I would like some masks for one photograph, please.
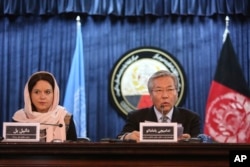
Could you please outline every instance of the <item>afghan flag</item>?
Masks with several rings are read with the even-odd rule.
[[[204,133],[212,137],[215,141],[223,143],[250,143],[250,92],[242,71],[238,61],[230,38],[229,33],[226,33],[226,37],[222,47],[215,74],[214,78],[211,84],[210,90],[207,101],[206,110],[206,117],[204,127]]]

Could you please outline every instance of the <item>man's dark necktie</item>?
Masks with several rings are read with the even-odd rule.
[[[168,117],[164,115],[164,116],[161,117],[162,122],[170,122]]]

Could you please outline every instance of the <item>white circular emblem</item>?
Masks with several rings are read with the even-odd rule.
[[[179,84],[179,93],[178,91],[179,98],[176,105],[178,105],[184,101],[186,81],[183,70],[180,65],[174,57],[167,52],[157,48],[149,47],[145,47],[141,48],[138,48],[128,52],[121,57],[117,62],[113,68],[111,73],[110,84],[110,93],[112,100],[111,100],[120,113],[121,112],[125,117],[128,112],[141,108],[145,107],[149,107],[153,104],[150,99],[147,87],[147,82],[150,76],[157,71],[162,70],[167,70],[177,75]]]

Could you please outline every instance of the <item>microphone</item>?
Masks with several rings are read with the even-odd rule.
[[[41,125],[45,125],[56,126],[61,127],[59,128],[63,127],[63,124],[50,124],[44,123],[40,123]]]
[[[163,107],[163,105],[159,106],[161,107],[161,112],[163,116],[164,105]]]
[[[163,112],[164,112],[163,109],[164,111],[164,107],[165,106],[161,105],[161,110],[162,118],[162,122],[163,122],[167,121],[164,119],[166,119]]]

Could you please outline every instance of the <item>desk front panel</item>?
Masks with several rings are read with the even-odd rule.
[[[195,143],[91,143],[93,142],[79,143],[75,142],[71,143],[8,143],[2,142],[0,145],[0,166],[71,166],[96,166],[100,167],[105,166],[137,166],[141,167],[154,166],[192,167],[197,166],[210,167],[214,166],[225,167],[229,167],[229,156],[230,150],[250,150],[250,145],[246,144],[223,144],[215,143],[211,144]]]

